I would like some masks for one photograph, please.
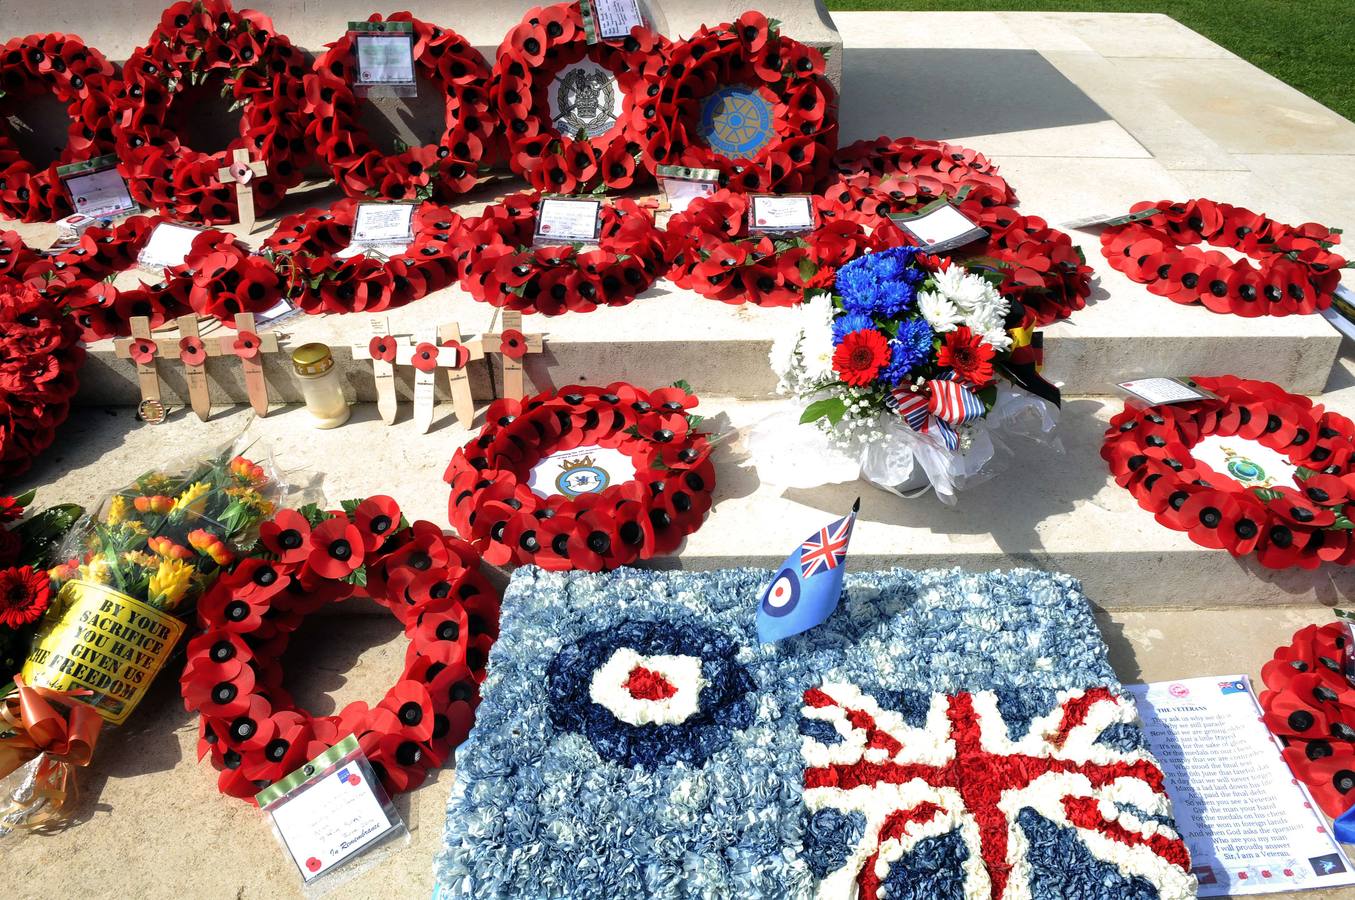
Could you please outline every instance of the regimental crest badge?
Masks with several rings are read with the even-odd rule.
[[[583,63],[565,70],[557,79],[554,91],[554,125],[561,135],[573,138],[581,133],[589,137],[597,137],[611,130],[617,121],[618,91],[616,81],[609,71],[595,64]]]
[[[1269,488],[1274,486],[1274,481],[1261,464],[1229,447],[1225,446],[1221,448],[1226,460],[1227,473],[1245,487]]]
[[[591,456],[585,456],[575,460],[562,460],[561,471],[555,480],[556,489],[566,496],[575,497],[584,494],[600,493],[610,484],[611,478],[606,469],[595,463]]]

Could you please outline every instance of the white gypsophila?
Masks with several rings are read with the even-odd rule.
[[[925,290],[917,293],[917,306],[920,313],[935,333],[942,333],[953,331],[962,321],[960,310],[948,299],[940,293]]]

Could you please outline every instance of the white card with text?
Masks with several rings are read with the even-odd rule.
[[[357,209],[350,239],[354,244],[407,244],[412,241],[412,218],[417,205],[406,203],[360,203]]]
[[[976,224],[958,209],[948,203],[941,203],[914,216],[891,216],[892,221],[917,241],[919,246],[928,253],[944,253],[988,236],[988,232]]]
[[[137,204],[131,197],[125,181],[115,167],[71,175],[63,179],[76,212],[95,218],[116,216],[137,209]]]
[[[357,85],[406,85],[415,83],[415,77],[412,35],[406,34],[356,34],[354,41],[357,63]]]
[[[1166,405],[1212,398],[1216,396],[1183,379],[1171,377],[1149,377],[1118,383],[1118,387],[1150,406]]]
[[[605,39],[628,37],[633,27],[646,25],[637,0],[592,0],[594,16],[599,36]]]
[[[137,257],[138,266],[152,270],[182,265],[193,242],[202,232],[194,228],[165,222],[161,222],[154,227],[145,245]]]
[[[693,200],[712,195],[717,189],[717,182],[671,177],[661,178],[661,184],[666,196],[670,210],[674,213],[680,213],[686,210]]]
[[[775,232],[794,232],[811,231],[815,226],[814,211],[811,198],[806,195],[780,196],[765,195],[752,195],[750,199],[749,231]]]
[[[539,202],[534,238],[537,242],[558,243],[595,243],[600,235],[602,202],[598,200],[572,199],[544,197]]]

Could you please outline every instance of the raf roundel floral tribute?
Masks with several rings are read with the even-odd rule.
[[[1309,624],[1295,633],[1288,645],[1277,648],[1261,672],[1266,689],[1259,697],[1266,726],[1283,742],[1283,756],[1296,777],[1308,786],[1321,809],[1335,819],[1355,804],[1355,690],[1344,673],[1344,662],[1351,651],[1352,632],[1349,623],[1334,622],[1323,625]]]
[[[945,499],[992,455],[982,422],[996,407],[1001,414],[1028,403],[1048,405],[1029,395],[1018,396],[1001,380],[1014,380],[1018,366],[1028,366],[1027,384],[1037,381],[1029,347],[1019,346],[1012,305],[995,289],[992,279],[947,260],[929,257],[912,247],[898,247],[859,256],[838,270],[832,290],[812,291],[773,345],[771,359],[780,392],[793,398],[798,422],[775,417],[755,432],[751,450],[761,469],[776,481],[812,439],[800,425],[816,432],[829,461],[824,471],[842,471],[841,481],[863,475],[880,485],[896,486],[913,478],[924,485],[929,481]],[[978,453],[956,468],[972,449]]]
[[[519,401],[503,398],[490,406],[480,436],[455,453],[443,477],[451,486],[449,513],[452,525],[494,564],[534,564],[549,570],[608,570],[675,551],[686,536],[698,529],[710,508],[716,480],[709,439],[696,430],[701,420],[688,412],[699,403],[683,384],[650,392],[617,382],[604,388],[572,386]]]
[[[250,181],[256,209],[263,213],[277,206],[288,189],[300,183],[306,157],[304,79],[308,69],[304,54],[275,29],[270,18],[255,10],[236,11],[228,0],[181,0],[167,7],[146,46],[136,49],[124,65],[120,87],[113,101],[115,141],[130,193],[137,202],[183,221],[216,224],[235,222],[239,216],[234,185],[222,182],[218,171],[232,165],[234,150],[245,150],[253,160],[266,162],[267,173]],[[179,129],[188,119],[186,108],[205,102],[215,92],[222,103],[241,111],[238,136],[218,153],[200,152],[189,146]]]
[[[247,799],[350,734],[354,734],[385,788],[394,794],[417,787],[470,732],[490,649],[498,633],[499,599],[481,572],[476,551],[430,522],[407,523],[392,497],[378,496],[344,503],[341,511],[283,510],[262,526],[258,548],[218,582],[198,606],[202,634],[191,640],[181,685],[186,708],[201,713],[200,756],[211,755],[222,793]],[[329,604],[357,595],[369,596],[392,612],[410,640],[401,677],[375,707],[357,700],[332,716],[315,716],[298,707],[283,687],[282,653],[305,617]]]
[[[645,161],[652,172],[662,165],[718,170],[720,186],[743,192],[814,190],[827,176],[838,137],[837,97],[826,75],[823,53],[779,33],[779,23],[751,10],[732,23],[700,28],[689,39],[674,43],[665,64],[655,69],[649,79],[643,111]]]
[[[75,321],[27,285],[0,277],[0,396],[0,481],[23,474],[54,442],[56,429],[65,421],[78,386],[78,374],[86,356]]]
[[[668,40],[658,33],[637,25],[628,36],[588,42],[579,1],[530,9],[499,46],[489,91],[506,139],[509,166],[537,190],[565,194],[612,189],[623,190],[652,178],[640,161],[646,119],[641,106],[647,76],[660,66],[668,50]]]
[[[47,93],[64,105],[70,122],[65,145],[55,159],[42,168],[24,157],[8,119],[0,120],[0,214],[27,222],[54,221],[72,212],[71,199],[59,180],[59,166],[88,160],[109,153],[114,145],[108,93],[114,79],[114,68],[98,50],[87,46],[75,35],[53,33],[11,38],[0,50],[0,94],[8,104],[22,104]],[[19,109],[5,109],[6,116]]]
[[[408,12],[396,12],[386,21],[411,23],[413,30],[413,54],[416,73],[432,84],[443,98],[444,130],[436,143],[414,147],[398,147],[390,154],[379,149],[361,122],[361,103],[352,88],[357,76],[354,36],[351,32],[329,45],[329,50],[316,60],[313,73],[306,77],[307,136],[341,188],[348,197],[393,200],[451,199],[478,184],[480,165],[495,149],[497,118],[492,114],[489,96],[484,87],[490,77],[490,68],[476,48],[452,30],[416,19]],[[379,24],[382,16],[373,13],[369,21]]]
[[[1136,203],[1130,214],[1144,214],[1144,218],[1102,232],[1102,251],[1110,264],[1133,280],[1146,285],[1149,291],[1182,304],[1201,304],[1212,311],[1248,317],[1310,314],[1330,307],[1346,260],[1331,250],[1340,240],[1340,231],[1314,223],[1291,227],[1251,210],[1205,199],[1183,202]],[[1248,258],[1236,260],[1217,250],[1201,248],[1201,244],[1235,250]]]
[[[1273,383],[1225,377],[1196,377],[1192,382],[1218,398],[1152,407],[1128,407],[1111,420],[1101,452],[1116,480],[1165,527],[1186,532],[1194,543],[1240,556],[1255,554],[1261,565],[1271,569],[1315,568],[1325,561],[1347,566],[1355,562],[1352,517],[1355,513],[1355,423],[1303,396],[1288,393]]]
[[[546,315],[591,311],[601,306],[622,306],[631,302],[665,273],[668,263],[665,238],[648,212],[627,198],[602,205],[598,246],[590,249],[574,244],[533,246],[533,235],[540,196],[519,192],[487,207],[480,216],[469,218],[453,236],[452,253],[462,287],[476,299],[504,308]]]

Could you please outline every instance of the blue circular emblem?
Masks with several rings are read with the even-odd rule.
[[[682,762],[691,765],[702,765],[716,752],[727,745],[734,731],[747,728],[753,723],[755,682],[747,670],[734,659],[740,645],[723,633],[688,622],[635,620],[586,635],[560,652],[548,665],[546,689],[552,723],[559,730],[582,734],[602,758],[624,765],[652,770]],[[632,724],[619,718],[613,711],[592,699],[591,688],[595,674],[623,647],[645,657],[687,656],[700,659],[701,686],[695,711],[681,722]],[[674,685],[675,690],[690,689],[692,685]]]
[[[774,123],[772,108],[758,91],[743,85],[723,86],[707,97],[704,103],[699,128],[699,136],[713,149],[731,158],[752,158],[772,140]]]
[[[596,465],[588,464],[564,469],[557,477],[555,483],[561,494],[570,497],[574,497],[584,494],[601,493],[610,483],[610,477],[607,471]]]
[[[800,593],[800,580],[791,569],[783,569],[765,591],[761,601],[762,611],[769,616],[783,617],[791,613],[797,605]]]
[[[1247,482],[1266,480],[1266,475],[1261,466],[1251,460],[1244,457],[1237,456],[1230,459],[1227,464],[1228,473],[1240,481]]]

